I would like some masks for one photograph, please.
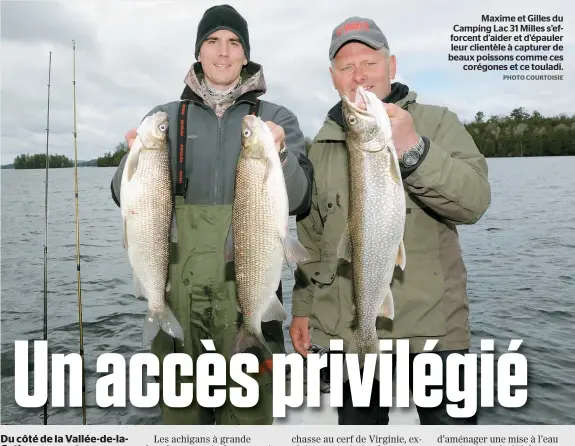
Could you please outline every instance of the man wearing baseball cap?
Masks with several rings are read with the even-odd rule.
[[[241,122],[248,113],[257,114],[272,129],[283,168],[291,216],[305,213],[309,208],[311,197],[312,167],[306,155],[305,141],[296,116],[283,106],[259,99],[267,90],[262,66],[250,60],[250,42],[247,22],[237,10],[226,4],[207,9],[198,25],[195,47],[196,62],[192,64],[184,80],[185,85],[179,101],[168,102],[152,109],[147,116],[161,110],[169,114],[169,141],[172,159],[178,241],[170,258],[169,279],[172,287],[165,297],[184,331],[184,343],[160,331],[153,340],[151,349],[161,362],[170,353],[187,353],[195,365],[200,354],[206,352],[202,340],[212,340],[217,352],[228,360],[238,332],[239,321],[233,265],[225,262],[224,248],[230,225],[237,163],[241,148]],[[273,410],[270,362],[258,348],[249,348],[244,352],[256,354],[260,359],[260,372],[254,376],[259,386],[259,400],[254,407],[236,407],[230,400],[229,387],[237,386],[227,371],[215,370],[226,377],[226,402],[220,407],[202,407],[198,402],[197,389],[207,384],[196,380],[196,370],[183,370],[176,375],[177,393],[181,384],[193,384],[193,403],[185,407],[170,407],[163,399],[164,375],[159,376],[162,416],[164,424],[273,424]],[[285,353],[282,320],[261,323],[265,341],[273,353]],[[126,161],[125,156],[112,179],[112,197],[118,205],[123,167]],[[134,128],[125,135],[130,147],[137,133]],[[183,159],[177,149],[184,146]],[[281,282],[277,294],[281,303]]]
[[[395,309],[393,320],[382,318],[377,323],[379,339],[409,339],[411,366],[415,355],[422,352],[427,339],[438,340],[434,350],[444,364],[443,403],[437,408],[417,407],[421,424],[477,424],[477,417],[459,418],[447,414],[445,392],[445,361],[450,354],[465,353],[470,349],[469,305],[466,290],[466,268],[462,259],[457,229],[478,221],[490,206],[491,193],[486,162],[458,117],[446,107],[417,103],[417,94],[406,85],[393,81],[396,74],[396,57],[391,54],[387,38],[371,18],[350,17],[334,28],[329,49],[330,69],[333,84],[340,95],[346,95],[353,101],[358,86],[374,93],[384,104],[391,121],[394,145],[399,159],[407,206],[404,238],[406,265],[404,272],[396,268],[391,287]],[[352,328],[355,312],[351,264],[339,262],[336,251],[347,221],[349,194],[345,131],[341,100],[329,112],[308,153],[314,168],[314,189],[310,214],[297,222],[299,240],[308,250],[312,260],[298,267],[292,300],[292,319],[290,333],[295,349],[305,357],[309,348],[328,347],[331,339],[343,339],[346,351],[352,339]],[[379,382],[374,382],[370,407],[353,407],[349,383],[345,384],[343,407],[338,409],[339,424],[388,424],[388,407],[379,407]],[[310,326],[314,335],[310,340]],[[465,390],[475,393],[477,388]]]

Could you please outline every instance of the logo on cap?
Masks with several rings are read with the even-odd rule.
[[[352,22],[341,26],[336,30],[336,34],[339,36],[344,33],[347,33],[351,31],[354,31],[369,30],[369,23],[365,21],[359,21],[357,22]]]

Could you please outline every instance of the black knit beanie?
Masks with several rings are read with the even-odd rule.
[[[211,34],[221,29],[225,29],[230,31],[237,35],[243,47],[246,58],[249,62],[250,55],[249,34],[246,20],[230,5],[225,4],[212,7],[206,10],[198,25],[195,49],[195,57],[198,58],[201,45],[207,38]]]

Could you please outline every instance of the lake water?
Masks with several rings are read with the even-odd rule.
[[[497,351],[505,352],[511,339],[524,339],[521,352],[527,357],[529,366],[529,401],[524,408],[508,409],[498,406],[480,411],[480,424],[575,424],[575,198],[575,157],[489,159],[492,206],[477,225],[460,228],[462,247],[468,271],[473,352],[479,353],[480,339],[495,339]],[[87,395],[87,419],[89,424],[159,424],[159,409],[133,408],[101,409],[95,403],[96,374],[96,358],[106,352],[120,353],[128,358],[141,350],[141,329],[147,303],[132,297],[132,277],[122,245],[120,212],[110,196],[110,181],[115,168],[79,168],[79,183],[82,298]],[[14,397],[14,340],[43,338],[43,321],[44,170],[19,171],[1,170],[1,291],[2,395],[1,420],[3,424],[42,424],[42,409],[24,409],[17,406]],[[49,191],[48,277],[49,303],[48,337],[51,353],[79,352],[79,333],[77,299],[75,218],[73,169],[50,170]],[[82,424],[82,409],[49,408],[49,424]],[[289,312],[293,283],[288,269],[284,275],[284,299]],[[286,345],[291,349],[286,323]]]

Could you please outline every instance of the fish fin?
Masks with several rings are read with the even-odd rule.
[[[175,212],[173,212],[172,215],[171,234],[171,240],[173,243],[177,243],[178,241],[178,230]]]
[[[396,265],[400,267],[403,272],[405,270],[406,262],[406,255],[403,238],[400,242],[398,254],[396,260]]]
[[[391,291],[391,287],[387,287],[389,288],[384,289],[382,294],[384,294],[382,304],[378,317],[383,317],[392,320],[394,319],[394,301],[393,296]]]
[[[142,297],[147,298],[144,288],[141,282],[135,273],[133,273],[133,279],[134,295],[137,299],[138,298]]]
[[[184,341],[183,331],[181,326],[170,307],[167,304],[162,311],[155,313],[148,309],[143,327],[142,338],[142,347],[146,347],[157,335],[161,329],[166,333],[174,338]]]
[[[262,188],[264,188],[266,186],[268,179],[269,174],[271,169],[271,163],[269,158],[265,158],[265,171],[263,180],[262,184]]]
[[[251,347],[256,347],[267,353],[273,358],[273,355],[263,336],[261,332],[259,334],[248,331],[245,327],[245,325],[242,325],[233,340],[231,349],[230,354],[233,355],[240,353],[246,350]]]
[[[234,257],[233,236],[233,228],[231,223],[230,225],[226,239],[224,249],[224,259],[226,263],[233,261]]]
[[[264,157],[265,169],[264,175],[261,186],[262,192],[263,193],[264,192],[267,185],[271,168],[271,164],[272,164],[269,158],[267,156],[265,159]]]
[[[238,313],[243,313],[241,304],[239,299],[236,293],[236,301],[235,299],[236,305],[236,309]]]
[[[263,314],[262,318],[262,322],[269,322],[275,320],[282,321],[287,320],[288,314],[283,305],[279,300],[274,292],[273,296],[270,300],[270,304],[266,310]]]
[[[166,292],[170,292],[171,290],[171,282],[169,279],[166,284],[166,288],[165,290]]]
[[[301,243],[298,239],[290,234],[286,234],[286,235],[282,242],[284,251],[285,259],[287,263],[291,269],[291,264],[295,264],[307,261],[311,259],[307,250]]]
[[[132,146],[129,152],[127,160],[124,168],[127,170],[127,178],[130,182],[137,170],[139,160],[139,156],[142,146],[141,140],[137,137]]]
[[[152,315],[150,310],[148,310],[144,321],[142,333],[142,348],[144,348],[153,341],[153,340],[157,335],[159,333],[160,327],[159,323],[157,322],[157,318]]]
[[[397,184],[401,184],[402,180],[401,172],[398,158],[397,153],[393,144],[394,143],[390,141],[389,146],[390,144],[389,150],[392,158],[392,162],[390,167],[391,169],[391,175],[393,179]]]
[[[183,342],[184,338],[183,330],[180,324],[175,315],[169,306],[166,304],[164,310],[159,314],[160,318],[160,326],[162,330],[171,336]]]
[[[352,244],[350,235],[349,222],[346,224],[339,243],[337,249],[337,257],[345,260],[351,263],[352,259]]]
[[[123,221],[123,243],[124,249],[128,249],[127,227],[127,220],[124,216]]]

